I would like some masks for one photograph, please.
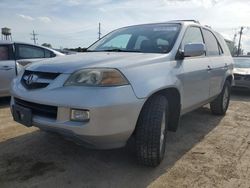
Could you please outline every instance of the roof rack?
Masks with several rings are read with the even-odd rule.
[[[199,24],[201,23],[197,20],[172,20],[175,21],[180,21],[193,22]]]
[[[208,25],[203,25],[206,27],[210,28],[211,30],[212,27]]]

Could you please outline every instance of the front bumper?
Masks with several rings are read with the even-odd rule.
[[[250,89],[250,80],[235,80],[234,83],[235,83],[234,86],[236,88],[241,88]]]
[[[13,81],[11,93],[12,95],[11,106],[15,105],[15,99],[19,99],[33,103],[37,105],[47,105],[56,107],[57,113],[55,118],[37,113],[32,115],[32,125],[47,130],[54,131],[68,137],[69,138],[84,142],[86,146],[102,149],[116,148],[124,146],[131,135],[134,131],[139,114],[145,100],[137,98],[134,93],[132,87],[128,85],[116,87],[53,87],[41,89],[27,90],[16,80]],[[76,122],[70,120],[70,113],[71,109],[87,109],[90,113],[90,120],[87,122]]]

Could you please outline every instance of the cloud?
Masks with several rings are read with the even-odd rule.
[[[18,14],[16,15],[26,20],[31,21],[38,20],[44,23],[48,23],[52,21],[50,18],[45,16],[33,17],[26,15],[20,14]]]
[[[75,6],[81,4],[80,0],[68,0],[67,3],[69,6]]]
[[[30,37],[29,33],[34,29],[39,35],[39,41],[52,43],[55,46],[73,47],[78,46],[87,46],[97,39],[98,23],[101,22],[101,31],[103,35],[114,29],[124,26],[145,23],[158,22],[162,22],[170,20],[183,19],[192,19],[199,20],[201,24],[210,26],[217,31],[221,33],[227,38],[232,40],[236,29],[238,31],[240,26],[250,26],[249,22],[250,12],[250,0],[159,0],[145,0],[141,1],[135,0],[88,0],[90,1],[82,0],[44,0],[40,1],[28,0],[23,1],[17,0],[0,0],[0,24],[12,28],[14,40],[24,40],[29,41]],[[250,51],[250,30],[243,31],[242,45],[246,51]],[[20,21],[23,27],[19,26]],[[238,42],[238,34],[236,40]]]
[[[33,21],[35,19],[32,17],[27,15],[19,14],[18,15],[18,16],[26,20]]]
[[[42,22],[47,23],[51,22],[51,19],[48,17],[38,17],[38,21],[39,20]]]

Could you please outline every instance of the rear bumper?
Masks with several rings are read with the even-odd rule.
[[[19,84],[14,83],[12,87],[12,96],[11,105],[15,104],[15,98],[31,102],[37,104],[47,105],[57,107],[57,114],[55,118],[48,117],[37,114],[34,114],[32,118],[32,125],[40,128],[46,130],[54,131],[76,141],[82,141],[87,144],[87,146],[95,148],[104,149],[115,148],[124,146],[131,135],[134,131],[139,114],[145,100],[143,99],[138,99],[135,95],[130,85],[115,87],[100,88],[88,87],[63,87],[51,89],[26,90],[24,93],[24,88]],[[76,122],[70,120],[70,113],[72,108],[77,109],[87,109],[90,113],[90,120],[87,122]]]

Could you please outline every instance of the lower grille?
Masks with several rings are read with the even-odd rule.
[[[240,80],[244,78],[245,77],[239,74],[234,74],[234,79],[236,80]]]
[[[21,106],[32,110],[32,114],[44,117],[55,119],[57,118],[57,107],[55,106],[46,105],[30,102],[26,101],[16,98],[14,99],[16,104]]]
[[[243,80],[250,81],[250,75],[244,75],[238,74],[234,74],[234,79],[237,80]]]
[[[246,75],[245,78],[245,80],[250,81],[250,75]]]

